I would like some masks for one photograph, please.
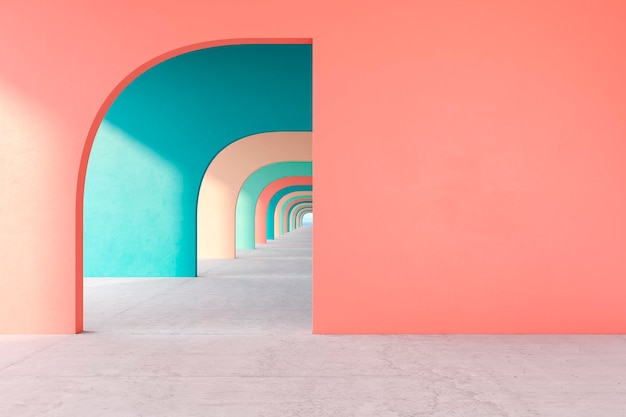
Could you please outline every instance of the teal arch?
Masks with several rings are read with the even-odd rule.
[[[84,198],[84,272],[86,276],[196,276],[196,210],[198,193],[203,174],[212,159],[230,143],[253,134],[274,131],[310,131],[312,127],[311,74],[311,44],[250,44],[209,48],[179,55],[149,69],[127,86],[110,107],[96,135],[91,152],[87,169]]]
[[[303,201],[290,207],[287,214],[288,223],[285,223],[283,233],[285,234],[293,230],[294,226],[295,225],[291,223],[295,220],[292,218],[303,205],[308,205],[306,206],[312,207],[313,199],[308,199],[310,200]]]
[[[312,194],[304,196],[299,196],[291,198],[286,201],[285,202],[282,207],[279,208],[281,212],[279,217],[280,221],[279,228],[281,235],[285,234],[287,230],[287,226],[285,223],[285,214],[289,214],[286,211],[289,206],[289,204],[296,200],[306,198],[310,199],[312,202]]]
[[[257,200],[265,187],[278,179],[293,176],[312,176],[312,162],[282,162],[268,165],[260,168],[252,173],[246,180],[240,191],[237,202],[236,211],[236,249],[255,249],[255,213]]]
[[[282,189],[275,194],[270,200],[268,205],[266,225],[266,236],[267,240],[271,240],[275,238],[274,233],[274,217],[277,207],[279,200],[289,193],[296,191],[312,191],[312,186],[308,185],[304,186],[290,186]]]

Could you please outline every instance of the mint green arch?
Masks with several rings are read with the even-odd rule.
[[[268,205],[266,225],[266,240],[272,240],[275,238],[274,233],[275,212],[276,212],[278,203],[283,197],[295,191],[312,191],[312,185],[305,185],[301,186],[290,186],[282,189],[275,194],[270,200]]]
[[[287,233],[293,230],[296,226],[295,224],[297,215],[300,210],[306,208],[312,208],[313,203],[313,199],[309,199],[311,200],[303,201],[293,205],[289,210],[287,214],[288,223],[285,224],[285,228],[284,233]]]
[[[290,204],[295,200],[308,198],[311,202],[313,197],[310,193],[309,195],[302,195],[293,197],[287,200],[281,208],[280,206],[280,217],[279,215],[280,223],[279,228],[281,236],[286,233],[287,229],[285,222],[285,217],[286,211]]]
[[[246,180],[240,191],[237,202],[236,211],[236,249],[255,249],[255,217],[256,203],[264,188],[276,180],[287,177],[296,176],[312,176],[312,162],[283,162],[268,165],[260,168],[252,173]]]

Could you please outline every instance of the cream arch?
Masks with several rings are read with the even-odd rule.
[[[198,219],[198,258],[235,258],[235,218],[237,197],[242,186],[248,176],[257,169],[273,163],[295,161],[312,161],[312,132],[271,132],[249,136],[233,143],[220,152],[208,167],[203,178],[199,193],[197,213]]]

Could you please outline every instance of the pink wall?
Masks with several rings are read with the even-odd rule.
[[[204,41],[244,37],[314,38],[314,185],[316,192],[314,307],[314,333],[493,332],[626,332],[626,256],[626,199],[623,189],[626,178],[626,3],[606,0],[592,3],[580,1],[393,1],[386,3],[357,1],[303,3],[284,0],[212,2],[154,0],[93,2],[66,0],[53,3],[10,2],[0,14],[0,37],[3,53],[0,74],[0,232],[0,332],[71,332],[80,331],[80,279],[81,263],[76,192],[85,141],[109,94],[135,69],[165,52]],[[367,202],[356,216],[350,203],[365,198]]]

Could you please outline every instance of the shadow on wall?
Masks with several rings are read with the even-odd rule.
[[[196,276],[196,208],[199,188],[205,170],[217,153],[232,142],[253,134],[275,131],[310,131],[312,126],[311,115],[311,44],[253,44],[208,48],[174,57],[148,70],[131,83],[113,103],[97,133],[90,156],[86,179],[84,199],[84,276]]]

